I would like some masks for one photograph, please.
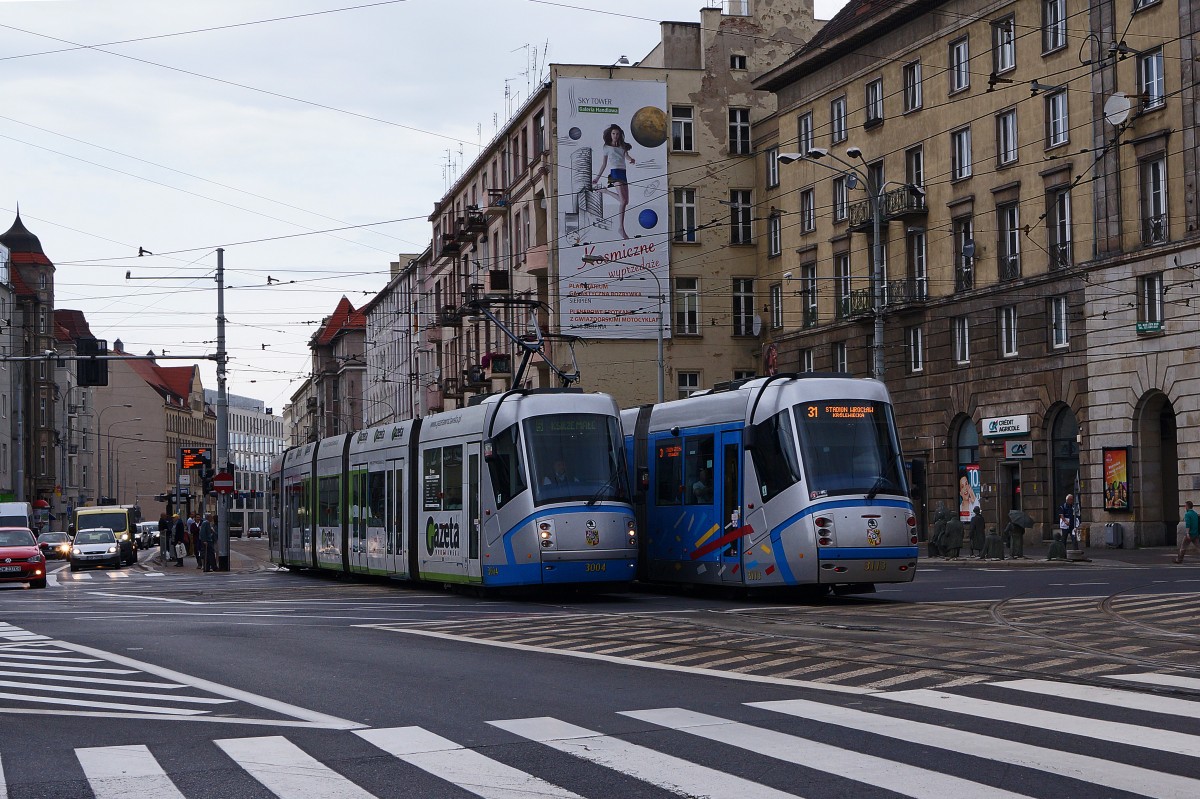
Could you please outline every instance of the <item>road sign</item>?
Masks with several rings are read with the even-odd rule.
[[[219,494],[229,494],[233,492],[234,484],[233,476],[226,472],[220,472],[215,475],[212,480],[213,490]]]
[[[184,473],[180,473],[177,477],[179,485],[184,486],[190,486],[190,479],[191,475]]]

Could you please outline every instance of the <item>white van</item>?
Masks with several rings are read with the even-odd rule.
[[[27,502],[0,502],[0,527],[20,527],[32,529],[37,529],[34,525],[34,515],[31,503]]]

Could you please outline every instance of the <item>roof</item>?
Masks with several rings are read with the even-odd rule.
[[[5,245],[14,256],[19,253],[30,254],[44,254],[40,240],[26,228],[21,219],[18,208],[15,220],[9,230],[0,236],[0,244]]]
[[[354,309],[348,299],[343,295],[333,313],[322,321],[321,327],[314,334],[310,342],[310,346],[324,346],[332,342],[342,331],[349,330],[366,329],[366,318],[364,314]]]
[[[75,340],[82,338],[94,338],[87,321],[82,311],[67,309],[53,309],[53,316],[55,323],[65,328],[70,339]]]
[[[124,360],[131,370],[166,399],[175,399],[180,404],[185,404],[190,396],[196,366],[163,367],[149,360]],[[114,349],[113,354],[128,354],[122,350]]]

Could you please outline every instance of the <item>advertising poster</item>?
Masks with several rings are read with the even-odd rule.
[[[959,514],[961,522],[968,523],[973,515],[973,510],[979,503],[979,497],[981,493],[981,482],[979,464],[968,464],[959,467]]]
[[[1128,473],[1128,448],[1103,448],[1104,487],[1104,509],[1110,511],[1128,511],[1130,504]]]
[[[657,81],[560,78],[557,83],[557,143],[558,151],[560,332],[585,338],[656,339],[662,310],[663,337],[669,337],[670,311],[667,158],[669,123],[666,111],[666,84]]]

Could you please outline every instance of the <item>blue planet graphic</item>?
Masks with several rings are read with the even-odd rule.
[[[647,229],[652,229],[658,224],[658,215],[653,209],[642,209],[638,216],[638,221],[642,228]]]
[[[568,133],[570,139],[575,140],[579,140],[582,135],[582,130],[578,127],[571,127]]]

